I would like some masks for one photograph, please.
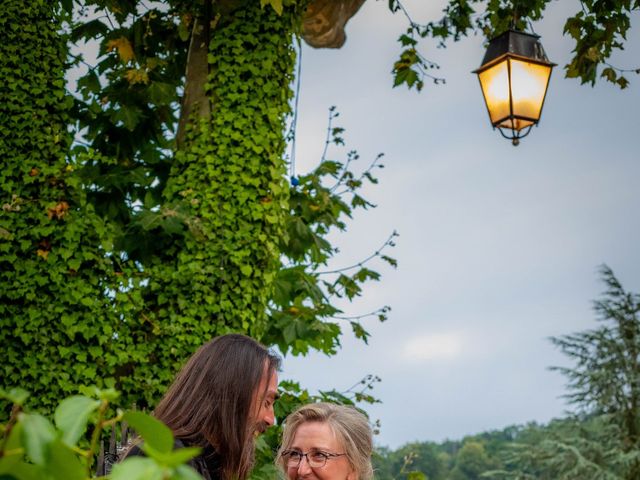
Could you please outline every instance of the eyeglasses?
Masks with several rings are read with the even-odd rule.
[[[290,450],[283,452],[282,456],[285,460],[287,467],[293,467],[297,468],[301,464],[303,457],[306,457],[308,463],[311,468],[320,468],[325,466],[327,460],[346,455],[345,453],[340,454],[317,451],[312,451],[305,453],[294,450]]]

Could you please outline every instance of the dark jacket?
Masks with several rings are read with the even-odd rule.
[[[191,460],[187,464],[202,476],[204,480],[222,480],[222,476],[220,470],[220,459],[213,447],[209,446],[204,448],[202,453]],[[145,455],[141,448],[141,444],[135,444],[126,453],[122,459],[132,456],[143,456]],[[179,439],[174,440],[174,449],[183,448],[189,446]]]

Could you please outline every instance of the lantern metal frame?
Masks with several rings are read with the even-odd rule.
[[[494,129],[498,128],[503,137],[511,140],[514,146],[519,144],[520,139],[528,135],[534,125],[538,124],[544,105],[553,67],[557,65],[549,60],[539,40],[540,35],[510,29],[490,40],[488,47],[480,67],[472,72],[477,74],[491,123]],[[514,110],[511,80],[512,80],[510,59],[550,67],[549,75],[544,90],[538,118],[534,118],[521,115],[515,115]],[[493,122],[483,85],[480,79],[480,74],[496,65],[507,59],[509,98],[509,113]],[[515,120],[524,120],[532,124],[518,129],[515,124]],[[511,119],[511,127],[500,126],[500,124]],[[508,129],[510,133],[503,131]]]

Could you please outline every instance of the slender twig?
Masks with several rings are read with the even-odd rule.
[[[380,381],[379,377],[375,376],[371,374],[367,374],[364,378],[353,385],[348,389],[343,391],[342,394],[355,393],[362,393],[367,390],[372,388],[373,383]],[[361,390],[357,391],[355,389],[360,385],[364,385]]]
[[[103,429],[103,424],[105,416],[106,410],[108,409],[109,403],[107,400],[102,400],[100,406],[98,410],[98,419],[95,427],[93,431],[90,443],[90,447],[88,451],[88,457],[86,467],[86,477],[91,479],[91,469],[93,461],[94,456],[97,451],[98,442]]]
[[[337,116],[334,112],[334,106],[330,110],[326,137],[325,142],[324,148],[321,157],[321,162],[326,160],[326,157],[331,138],[332,126],[333,119]]]
[[[81,55],[77,55],[69,53],[69,56],[74,59],[77,60],[89,68],[89,70],[93,71],[97,69],[97,66],[92,65],[87,62],[83,59]]]
[[[381,253],[386,247],[391,245],[393,239],[398,235],[395,229],[392,233],[378,249],[372,254],[367,257],[363,260],[355,264],[343,268],[327,271],[315,272],[315,274],[320,275],[332,274],[337,273],[342,273],[346,271],[351,270],[355,268],[361,267],[368,262],[374,258],[380,255]]]
[[[9,421],[4,429],[4,435],[2,441],[0,445],[0,459],[6,454],[5,449],[10,435],[13,428],[17,421],[17,417],[22,410],[21,406],[15,403],[12,408]]]
[[[106,9],[105,11],[105,15],[112,29],[115,29],[115,27],[111,19],[108,11]]]
[[[421,75],[420,81],[423,82],[425,77],[427,77],[434,81],[435,84],[446,83],[446,79],[441,77],[434,76],[426,71],[423,65],[429,68],[439,68],[439,65],[423,56],[418,50],[414,48],[416,55],[420,61],[417,65],[417,69]],[[409,34],[412,39],[416,40],[414,34],[416,30],[420,33],[420,29],[424,30],[423,34],[429,29],[431,24],[423,25],[416,23],[400,0],[397,0],[397,4],[400,10],[406,17],[410,24],[410,29]]]
[[[380,152],[374,159],[366,169],[362,173],[356,180],[356,182],[361,182],[367,174],[371,172],[378,164],[378,161],[385,155]],[[352,188],[348,188],[335,194],[338,196],[340,196],[350,191],[355,190]],[[340,183],[336,184],[337,187]]]
[[[340,320],[351,321],[362,320],[362,319],[377,315],[381,313],[386,313],[389,309],[388,305],[380,308],[376,310],[369,312],[365,314],[350,316],[336,316],[330,317]]]
[[[402,12],[410,23],[411,27],[415,28],[424,27],[424,26],[417,23],[413,21],[413,20],[409,13],[400,0],[397,0],[397,4]]]
[[[636,73],[640,74],[640,68],[622,69],[624,68],[617,67],[607,62],[603,62],[603,64],[621,73]]]
[[[338,180],[336,182],[329,190],[330,193],[333,193],[342,183],[345,177],[345,175],[351,163],[359,157],[355,151],[351,151],[347,156],[347,160],[337,176]],[[336,194],[339,196],[340,194]]]
[[[7,457],[15,455],[21,455],[25,453],[25,449],[23,448],[14,448],[16,449],[6,450],[0,451],[0,458],[5,457]],[[9,477],[12,478],[14,477]]]

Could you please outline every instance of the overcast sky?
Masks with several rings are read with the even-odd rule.
[[[534,25],[551,60],[559,64],[553,73],[540,125],[516,148],[491,128],[476,76],[469,73],[479,66],[484,53],[482,37],[470,37],[439,50],[433,42],[422,42],[421,53],[442,65],[439,74],[447,78],[446,86],[427,83],[422,93],[392,87],[391,67],[401,49],[395,39],[407,28],[404,17],[389,13],[386,1],[369,0],[347,26],[348,43],[339,51],[303,49],[297,144],[297,171],[302,174],[318,162],[322,151],[328,107],[336,105],[341,114],[336,125],[346,128],[347,148],[360,151],[362,167],[379,152],[385,152],[385,170],[379,170],[380,184],[366,190],[377,209],[357,215],[346,233],[334,237],[342,252],[331,266],[346,266],[375,250],[395,228],[401,234],[391,254],[400,262],[396,271],[379,264],[383,281],[366,288],[364,299],[348,307],[347,314],[364,313],[384,304],[393,306],[388,322],[381,324],[372,318],[365,323],[372,335],[368,346],[346,334],[340,354],[330,358],[319,354],[285,359],[282,378],[293,378],[313,389],[346,389],[369,372],[383,378],[374,393],[384,402],[367,410],[383,424],[376,443],[396,447],[413,440],[442,440],[532,420],[545,421],[563,415],[563,378],[546,367],[566,362],[546,338],[595,326],[591,303],[603,290],[596,273],[599,264],[608,263],[628,290],[640,291],[639,144],[640,76],[630,74],[631,86],[624,92],[601,81],[595,89],[564,78],[562,67],[569,60],[572,43],[561,34],[565,18],[579,9],[576,1],[552,2],[544,19]],[[619,67],[640,67],[639,17],[634,15],[628,49],[614,60]],[[404,1],[418,23],[439,18],[443,1]]]

